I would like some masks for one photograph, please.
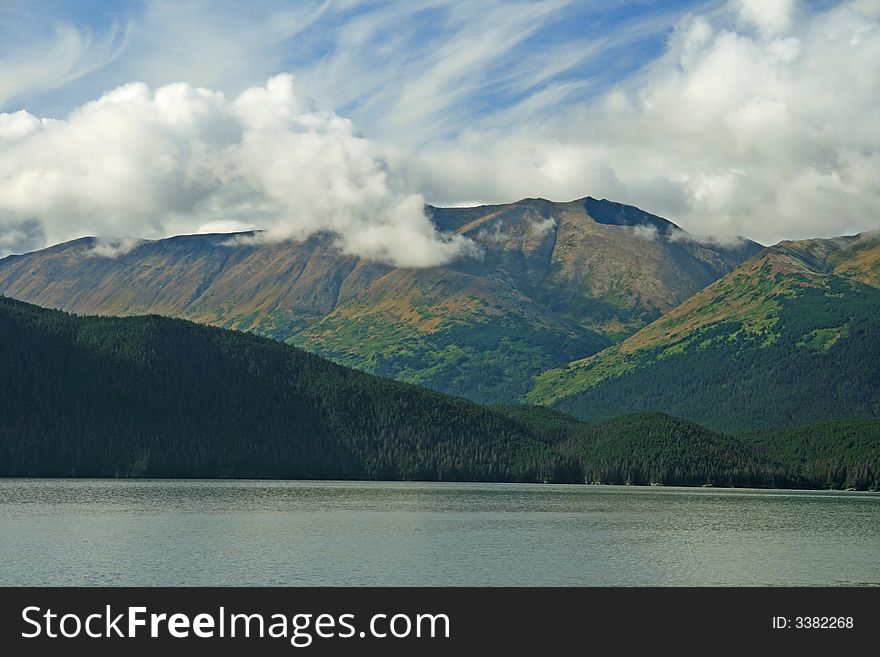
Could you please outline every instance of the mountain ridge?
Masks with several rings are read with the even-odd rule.
[[[880,353],[880,289],[872,284],[880,261],[880,241],[873,233],[840,238],[784,242],[766,249],[619,344],[562,368],[540,374],[526,397],[528,402],[555,405],[583,417],[597,417],[601,406],[610,415],[641,410],[662,410],[725,430],[789,425],[803,422],[878,416],[880,409],[880,372],[871,355]],[[768,395],[779,405],[777,416],[761,405]],[[827,406],[827,400],[841,394],[839,414]],[[781,368],[775,376],[768,373],[770,365]],[[762,392],[750,387],[760,381]]]
[[[458,260],[441,267],[417,270],[396,268],[338,252],[331,236],[318,235],[301,242],[249,244],[237,234],[193,235],[119,245],[91,237],[0,260],[0,293],[39,305],[87,314],[114,315],[161,314],[218,326],[251,331],[288,342],[353,367],[486,402],[511,401],[523,395],[537,373],[596,352],[628,336],[731,269],[762,247],[747,240],[731,246],[703,243],[666,220],[634,207],[588,197],[565,203],[536,199],[476,208],[426,208],[439,230],[465,235],[481,247],[484,257]],[[94,253],[103,243],[113,258]]]

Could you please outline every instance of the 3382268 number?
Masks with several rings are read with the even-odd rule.
[[[849,629],[853,628],[854,622],[852,617],[838,617],[817,616],[813,617],[795,617],[793,626],[797,629]]]

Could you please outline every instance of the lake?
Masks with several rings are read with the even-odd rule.
[[[877,493],[510,484],[196,480],[70,480],[0,479],[0,585],[489,585],[714,585],[880,585],[880,497]]]

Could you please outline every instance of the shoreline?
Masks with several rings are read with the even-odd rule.
[[[344,484],[415,484],[509,486],[529,486],[568,487],[606,489],[618,488],[627,489],[704,490],[780,492],[817,492],[878,494],[880,489],[779,487],[663,484],[627,484],[592,482],[564,482],[452,480],[404,479],[385,480],[365,479],[297,479],[262,477],[164,477],[143,476],[111,477],[71,476],[63,477],[41,476],[8,476],[0,475],[0,482],[11,481],[100,481],[113,482],[120,481],[143,482],[219,482]]]

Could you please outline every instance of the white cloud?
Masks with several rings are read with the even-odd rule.
[[[687,242],[704,245],[725,247],[730,248],[742,246],[744,241],[741,237],[737,236],[702,235],[690,233],[680,230],[674,229],[667,234],[667,239],[672,242]]]
[[[530,226],[530,232],[532,236],[540,238],[557,228],[557,221],[555,217],[549,217],[534,223]]]
[[[649,241],[656,241],[658,236],[658,230],[656,226],[648,224],[641,224],[633,227],[633,233],[637,238]]]
[[[112,239],[99,238],[91,249],[92,254],[100,257],[115,258],[127,254],[143,243],[143,240],[130,238]]]
[[[222,93],[185,84],[166,85],[153,92],[143,83],[130,83],[76,109],[64,120],[45,120],[21,113],[0,115],[0,232],[36,219],[50,244],[86,234],[147,238],[228,226],[255,226],[265,229],[258,240],[302,239],[319,232],[331,232],[344,252],[397,265],[416,267],[439,265],[474,249],[463,237],[441,237],[425,215],[423,197],[393,188],[375,145],[357,135],[351,122],[331,112],[318,110],[295,94],[292,76],[280,74],[263,87],[249,88],[230,101]]]
[[[880,0],[855,0],[850,4],[853,8],[864,13],[866,15],[874,17],[880,17]]]
[[[880,226],[880,0],[853,0],[819,11],[793,0],[735,0],[643,5],[640,0],[624,1],[614,13],[598,0],[525,2],[449,0],[356,2],[258,3],[158,0],[114,17],[119,27],[65,28],[20,43],[35,43],[33,49],[0,47],[0,89],[18,79],[17,96],[51,109],[0,115],[0,226],[7,226],[6,248],[14,225],[40,218],[49,241],[80,234],[122,232],[150,238],[170,232],[218,231],[267,227],[274,236],[305,233],[330,219],[344,249],[393,260],[402,240],[431,246],[426,262],[468,249],[460,243],[444,244],[420,218],[412,222],[415,237],[398,230],[386,203],[407,214],[408,189],[420,192],[434,205],[497,203],[530,196],[566,200],[592,195],[637,205],[715,239],[743,234],[763,242],[858,232]],[[62,122],[38,118],[69,106],[133,78],[152,86],[123,86],[133,98],[112,100],[113,112],[86,104]],[[267,88],[236,95],[279,69],[297,72],[297,93],[278,104]],[[341,176],[315,174],[305,160],[313,151],[320,167],[343,161]],[[324,186],[337,199],[358,197],[358,206],[316,199],[311,189]],[[658,56],[653,39],[674,23],[676,27]],[[10,37],[17,12],[0,21],[0,35]],[[116,139],[129,139],[124,155],[107,156]],[[337,113],[317,111],[302,98],[306,94]],[[343,116],[350,117],[370,140],[361,139]],[[62,93],[38,95],[76,79]],[[10,165],[12,151],[22,164],[21,171]],[[366,217],[378,207],[385,220]],[[166,86],[181,77],[190,85]],[[224,89],[226,97],[199,88]]]
[[[259,227],[242,221],[230,220],[218,220],[214,221],[208,221],[199,225],[195,233],[203,234],[216,233],[220,234],[227,233],[236,233],[257,230],[259,230]]]
[[[880,15],[847,3],[816,14],[792,3],[729,4],[727,10],[691,16],[678,25],[662,55],[636,75],[587,102],[567,106],[560,113],[502,131],[474,127],[456,139],[434,143],[398,163],[412,185],[422,190],[432,204],[445,204],[462,197],[492,204],[530,195],[565,200],[591,195],[633,204],[669,218],[691,232],[721,237],[742,234],[762,242],[853,233],[880,225],[880,75]]]
[[[733,4],[738,11],[741,19],[759,30],[764,36],[772,36],[784,31],[790,26],[797,4],[796,0],[735,0]]]
[[[482,227],[477,233],[476,238],[479,243],[483,244],[496,245],[502,244],[506,241],[506,236],[504,232],[504,221],[497,221],[489,227]]]

